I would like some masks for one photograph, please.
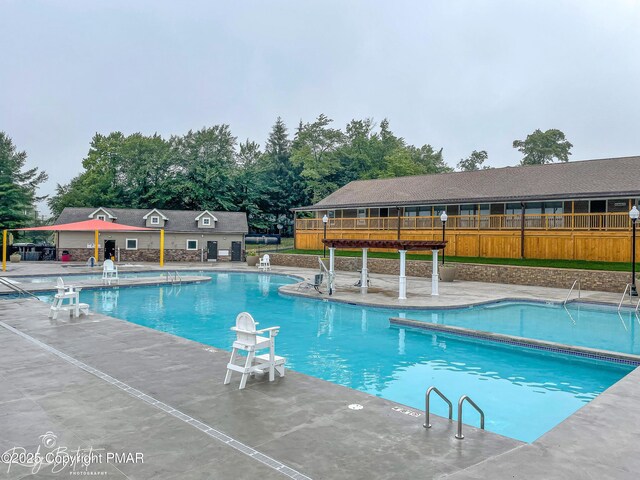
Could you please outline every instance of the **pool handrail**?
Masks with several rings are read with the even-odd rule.
[[[629,291],[631,295],[630,287],[633,285],[629,283],[627,283],[624,291],[618,306],[618,312],[619,312],[625,299],[627,292],[628,291]]]
[[[430,386],[427,390],[425,394],[425,422],[423,425],[424,428],[431,428],[430,419],[430,395],[433,390],[448,404],[449,410],[449,420],[453,419],[452,415],[453,409],[452,403],[439,389],[434,386]]]
[[[34,298],[38,299],[38,297],[31,292],[10,281],[5,277],[0,277],[0,284],[18,293],[18,295],[28,295]]]
[[[467,395],[464,395],[460,397],[458,404],[458,426],[457,433],[455,436],[456,439],[461,440],[465,438],[462,432],[462,409],[464,401],[466,401],[470,404],[479,412],[480,416],[480,428],[484,430],[484,423],[485,417],[484,413],[476,403]]]
[[[562,305],[566,305],[572,292],[577,284],[578,286],[578,298],[582,297],[581,296],[581,281],[578,277],[573,283],[570,289],[568,294],[565,299]]]

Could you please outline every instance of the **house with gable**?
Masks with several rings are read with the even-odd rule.
[[[164,261],[188,261],[192,262],[209,261],[241,261],[244,253],[244,238],[248,231],[247,217],[245,212],[196,211],[153,209],[132,209],[99,207],[95,208],[86,208],[66,207],[55,222],[56,225],[95,219],[126,225],[155,229],[150,231],[126,232],[99,232],[99,261],[114,257],[117,261],[128,262],[144,261],[155,262],[159,260],[160,236],[159,232],[162,228],[165,232]],[[94,232],[68,232],[57,232],[56,244],[59,258],[66,250],[74,261],[85,261],[94,255]]]

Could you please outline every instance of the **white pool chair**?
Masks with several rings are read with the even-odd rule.
[[[280,377],[284,377],[286,359],[275,355],[275,339],[280,327],[276,326],[258,330],[256,328],[257,323],[249,313],[243,312],[236,317],[236,326],[230,329],[236,332],[236,341],[234,342],[230,360],[228,364],[224,384],[229,384],[234,371],[242,374],[239,389],[244,389],[249,376],[258,372],[269,372],[269,381],[274,381],[276,370]],[[247,353],[244,365],[236,365],[239,350]],[[269,353],[256,356],[256,351],[268,349]],[[268,337],[262,336],[268,333]]]
[[[57,319],[59,313],[62,312],[68,315],[72,314],[77,318],[81,313],[87,315],[89,314],[89,305],[84,303],[79,303],[79,295],[82,287],[74,287],[70,285],[65,285],[63,280],[60,276],[57,280],[57,292],[54,296],[54,299],[49,312],[49,318]],[[66,299],[69,303],[64,303]]]
[[[105,260],[103,264],[103,273],[102,278],[103,284],[110,285],[112,282],[119,283],[117,267],[112,260]]]
[[[265,254],[259,261],[258,268],[259,270],[266,271],[270,271],[271,269],[270,262],[270,258],[268,254]]]

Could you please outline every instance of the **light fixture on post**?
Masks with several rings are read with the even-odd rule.
[[[440,217],[442,224],[442,240],[444,243],[445,239],[445,231],[446,223],[448,219],[448,217],[445,211],[443,210]],[[443,266],[445,262],[445,249],[443,246],[442,261]]]
[[[322,220],[324,228],[324,240],[326,240],[326,236],[327,226],[328,220],[329,220],[327,215],[325,214],[322,218]],[[323,243],[323,258],[326,258],[326,245],[327,244]]]
[[[631,220],[632,224],[632,251],[631,260],[632,272],[631,283],[630,296],[639,296],[636,287],[635,274],[636,252],[636,223],[640,215],[640,213],[635,204],[629,212],[629,216]]]

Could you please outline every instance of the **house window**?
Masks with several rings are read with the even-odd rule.
[[[198,241],[196,240],[187,240],[186,245],[186,249],[189,250],[197,250],[198,248]]]
[[[477,205],[475,204],[463,204],[465,205],[460,205],[460,215],[463,216],[469,216],[476,215],[477,213]]]
[[[211,223],[211,219],[207,217],[203,217],[202,222],[203,226],[209,226]]]
[[[128,239],[130,238],[126,239],[126,250],[137,250],[138,248],[138,239]]]
[[[105,215],[97,215],[97,219],[100,220],[105,221],[106,218]]]
[[[505,214],[510,215],[520,215],[522,212],[522,205],[519,203],[507,203],[505,209]]]
[[[158,225],[160,223],[159,220],[159,216],[153,216],[151,217],[151,221],[150,223],[154,225]]]

